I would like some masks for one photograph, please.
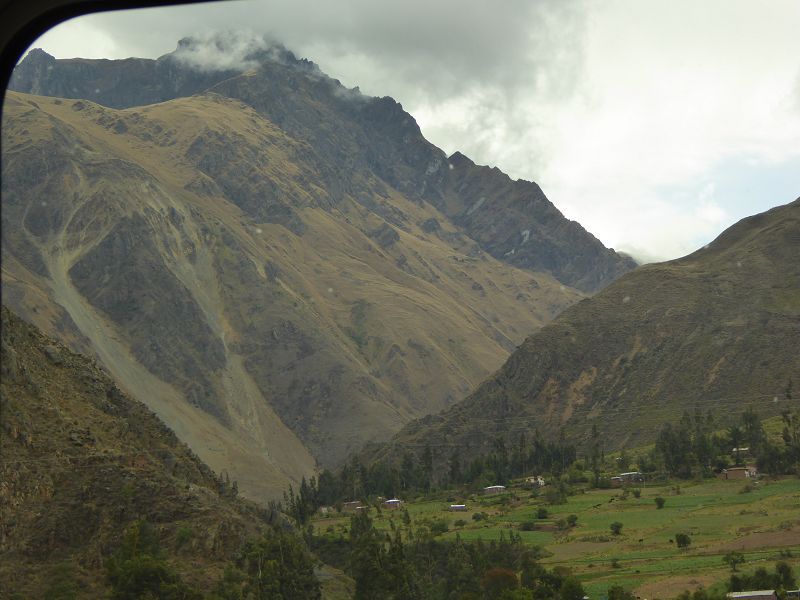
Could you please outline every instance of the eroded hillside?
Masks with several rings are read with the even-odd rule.
[[[369,208],[347,196],[331,206],[306,143],[293,139],[245,104],[212,94],[119,112],[86,102],[8,94],[5,107],[3,180],[3,290],[8,302],[44,328],[95,354],[126,390],[149,405],[214,468],[232,471],[246,494],[270,494],[314,469],[315,459],[331,466],[367,439],[384,437],[410,419],[447,406],[480,382],[524,336],[581,296],[549,276],[527,272],[491,258],[430,205],[414,202],[384,185]]]
[[[270,530],[270,522],[281,523],[283,517],[236,498],[230,483],[216,475],[149,410],[123,393],[93,360],[73,353],[2,307],[2,382],[0,386],[0,409],[2,413],[2,477],[0,485],[0,585],[5,593],[27,598],[46,597],[43,591],[53,586],[60,565],[67,568],[78,592],[76,597],[95,598],[105,596],[104,563],[118,548],[124,531],[139,519],[148,521],[165,549],[179,556],[175,562],[179,572],[196,585],[205,586],[219,578],[226,561],[235,558],[247,540]]]
[[[652,443],[664,422],[680,420],[683,411],[709,413],[719,426],[730,426],[746,408],[754,408],[763,418],[797,406],[788,391],[800,380],[800,220],[800,199],[791,203],[737,223],[709,245],[682,259],[644,266],[624,276],[594,297],[579,302],[525,341],[500,370],[462,402],[439,414],[410,423],[387,446],[370,451],[369,457],[396,457],[400,448],[418,451],[427,446],[435,448],[441,469],[454,448],[465,461],[472,455],[487,453],[498,436],[511,443],[522,434],[538,433],[553,441],[563,432],[574,445],[586,439],[595,425],[606,451]]]

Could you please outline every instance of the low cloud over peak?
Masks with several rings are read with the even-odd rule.
[[[203,42],[183,49],[181,59],[197,68],[249,69],[258,61],[258,53],[278,39],[295,53],[313,59],[325,73],[372,96],[393,96],[415,117],[426,137],[449,154],[459,149],[479,163],[496,165],[512,176],[537,181],[562,212],[583,224],[606,244],[651,259],[668,259],[702,246],[739,218],[791,200],[800,188],[800,36],[800,2],[779,0],[758,6],[748,0],[680,0],[662,5],[631,0],[611,0],[601,5],[580,0],[511,0],[500,5],[452,0],[376,4],[368,0],[320,3],[309,0],[241,0],[190,6],[101,14],[68,22],[37,43],[55,56],[154,57],[174,49],[174,41],[190,34]],[[218,41],[212,31],[245,29],[253,34]],[[708,184],[715,186],[714,199],[700,199]],[[719,211],[697,210],[702,203],[718,205]]]

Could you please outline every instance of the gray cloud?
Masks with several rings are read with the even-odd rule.
[[[324,3],[308,0],[242,0],[183,7],[104,13],[85,18],[114,41],[117,57],[132,56],[155,57],[173,49],[178,39],[187,36],[206,36],[213,31],[238,30],[249,40],[265,35],[320,64],[333,77],[343,76],[335,72],[336,66],[346,66],[369,79],[361,84],[377,95],[411,96],[433,102],[475,89],[500,87],[513,93],[522,89],[544,94],[569,93],[580,71],[585,14],[582,0],[509,0],[500,5],[459,0],[412,0],[386,3],[363,0]]]
[[[724,210],[727,203],[751,207],[751,213],[768,207],[759,190],[768,189],[775,202],[798,195],[790,180],[769,165],[800,164],[796,141],[800,135],[800,38],[796,35],[800,6],[796,0],[777,0],[756,5],[749,0],[674,0],[668,4],[633,0],[505,0],[499,4],[468,0],[408,0],[404,2],[288,0],[233,0],[226,2],[95,15],[74,21],[47,35],[41,45],[55,56],[154,57],[173,51],[178,39],[193,35],[209,42],[183,54],[183,58],[197,67],[253,66],[247,54],[265,38],[281,42],[298,56],[312,59],[325,73],[370,95],[395,97],[417,120],[427,138],[448,152],[461,150],[478,163],[496,165],[512,176],[537,180],[559,208],[612,246],[635,249],[643,256],[670,258],[703,245],[732,221],[734,212]],[[700,190],[710,182],[726,192],[707,201],[720,217],[685,219],[692,210],[692,194],[677,199],[665,194],[665,189]],[[741,186],[739,164],[756,164],[750,175],[766,178]],[[219,47],[208,40],[213,31],[242,31]]]

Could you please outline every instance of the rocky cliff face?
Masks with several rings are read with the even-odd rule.
[[[521,433],[535,431],[554,440],[563,429],[576,444],[596,425],[608,450],[651,443],[664,422],[680,419],[683,411],[711,411],[720,427],[731,425],[748,406],[767,418],[789,408],[784,391],[799,379],[800,355],[795,351],[800,341],[800,200],[739,222],[706,247],[680,260],[644,266],[618,280],[600,293],[573,306],[529,338],[514,352],[504,366],[466,399],[443,412],[408,424],[389,444],[371,456],[394,456],[398,447],[458,447],[465,461],[472,455],[487,452],[496,436],[509,436],[509,444]]]
[[[59,565],[67,565],[82,597],[100,597],[104,594],[103,563],[118,547],[122,533],[138,518],[151,522],[163,548],[177,553],[176,567],[193,583],[206,586],[217,579],[225,561],[234,559],[246,540],[269,530],[270,523],[279,523],[280,517],[236,498],[230,484],[216,475],[146,407],[128,397],[93,360],[75,354],[2,308],[2,352],[0,409],[2,413],[2,482],[0,486],[0,584],[5,592],[23,597],[43,597]]]
[[[86,99],[117,109],[150,104],[207,90],[244,101],[291,136],[308,142],[330,203],[348,194],[369,202],[371,184],[364,180],[377,179],[410,197],[431,202],[455,222],[488,253],[498,259],[528,269],[550,273],[565,284],[592,293],[636,266],[634,261],[607,248],[577,223],[565,219],[534,182],[513,181],[498,170],[478,166],[458,152],[448,160],[443,152],[425,140],[412,116],[390,97],[374,98],[346,88],[320,71],[313,62],[297,58],[282,46],[254,47],[242,55],[237,68],[203,67],[196,60],[207,42],[187,38],[180,41],[177,50],[156,60],[130,59],[123,61],[75,59],[57,60],[38,49],[31,51],[16,70],[8,89],[40,95]],[[250,68],[245,77],[239,76],[242,70]]]
[[[8,93],[3,116],[3,292],[7,302],[37,325],[97,357],[128,392],[145,402],[215,470],[227,469],[248,495],[267,499],[320,464],[333,467],[367,440],[386,438],[408,420],[450,406],[501,364],[516,344],[565,308],[631,265],[561,216],[532,183],[517,182],[456,157],[450,160],[423,138],[415,121],[392,98],[366,98],[280,48],[257,49],[245,56],[248,70],[201,70],[185,57],[194,42],[184,41],[177,52],[155,61],[58,61],[33,52],[20,66],[12,85],[24,91],[88,98],[70,99]]]

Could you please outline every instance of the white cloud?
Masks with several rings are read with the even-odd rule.
[[[85,17],[47,35],[42,45],[57,55],[157,56],[173,49],[178,38],[199,32],[242,28],[280,40],[297,53],[315,60],[326,73],[371,95],[391,95],[416,117],[427,137],[448,152],[460,150],[479,163],[496,165],[513,176],[537,181],[557,206],[608,244],[647,259],[666,259],[684,254],[707,242],[750,208],[752,213],[800,195],[800,9],[800,2],[789,0],[754,3],[749,0],[697,0],[510,1],[499,4],[459,0],[376,3],[370,0],[324,3],[307,0],[250,0]],[[730,185],[742,164],[750,178],[745,185]],[[796,164],[796,177],[775,167]],[[774,197],[765,201],[758,191],[767,189]]]

